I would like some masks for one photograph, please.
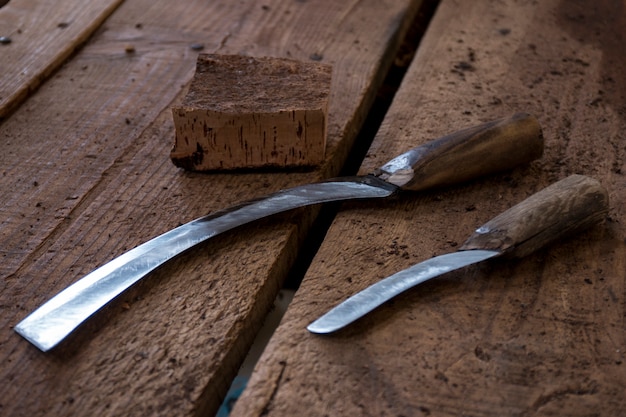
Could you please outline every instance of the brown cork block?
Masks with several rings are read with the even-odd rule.
[[[304,167],[317,165],[323,161],[325,153],[328,118],[328,104],[332,69],[329,65],[274,58],[256,58],[244,56],[199,54],[196,71],[188,92],[181,105],[172,108],[176,134],[175,143],[170,156],[176,166],[195,171],[271,167]]]

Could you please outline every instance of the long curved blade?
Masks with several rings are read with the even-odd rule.
[[[121,255],[82,278],[55,296],[32,313],[14,327],[17,332],[43,351],[49,350],[60,342],[83,322],[106,304],[159,266],[195,245],[221,233],[250,222],[281,212],[296,208],[319,203],[352,199],[381,198],[389,196],[396,191],[397,187],[371,176],[340,179],[305,185],[281,191],[263,198],[214,214],[199,218],[161,235]]]
[[[312,323],[307,328],[310,332],[322,334],[334,332],[355,321],[397,295],[421,283],[446,273],[487,259],[499,255],[501,252],[482,250],[469,250],[456,252],[435,257],[415,265],[388,277],[352,296],[341,303]]]

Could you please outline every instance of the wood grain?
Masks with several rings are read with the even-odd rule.
[[[0,45],[1,58],[0,65],[0,121],[20,105],[27,96],[31,93],[78,49],[82,46],[91,35],[118,6],[123,0],[110,0],[86,3],[75,0],[56,1],[52,3],[28,0],[10,1],[0,9],[0,35],[9,38],[11,43]]]
[[[126,0],[77,54],[1,125],[0,182],[3,198],[0,209],[2,261],[0,268],[0,379],[0,409],[3,415],[19,416],[48,415],[210,415],[216,410],[297,255],[299,245],[316,212],[308,209],[262,222],[203,245],[152,275],[150,280],[122,297],[53,354],[42,354],[11,330],[13,325],[54,294],[103,263],[146,240],[194,218],[247,199],[257,197],[279,189],[336,175],[342,166],[402,38],[420,5],[415,1],[316,2],[268,1],[185,2]],[[168,157],[174,135],[170,106],[183,98],[194,70],[198,49],[194,44],[204,44],[204,51],[257,56],[275,56],[333,64],[336,85],[331,89],[327,158],[317,171],[295,173],[252,173],[203,175],[176,169]]]
[[[514,115],[457,131],[418,147],[394,159],[381,168],[384,172],[388,165],[392,174],[381,177],[405,190],[420,191],[436,187],[442,187],[469,181],[478,177],[510,170],[520,165],[527,164],[542,156],[544,146],[541,128],[536,118],[527,114],[519,113]]]
[[[515,257],[523,257],[557,240],[569,237],[603,221],[608,213],[609,202],[607,192],[596,179],[580,175],[572,175],[551,185],[505,211],[478,228],[460,248],[460,250],[482,249],[493,250]]]
[[[539,2],[442,0],[390,110],[361,168],[366,173],[404,150],[455,129],[520,110],[538,116],[545,136],[545,155],[531,166],[458,187],[416,195],[406,194],[393,203],[345,204],[331,227],[304,280],[234,409],[233,416],[355,415],[388,416],[555,416],[619,415],[626,407],[623,388],[626,384],[625,358],[626,268],[625,154],[626,108],[626,58],[618,46],[625,41],[626,16],[623,3],[603,1],[593,3],[552,0]],[[517,261],[495,260],[438,278],[400,296],[339,334],[329,337],[309,334],[306,325],[352,294],[393,273],[438,254],[454,251],[477,226],[551,183],[576,172],[596,179],[607,189],[611,205],[605,224]]]

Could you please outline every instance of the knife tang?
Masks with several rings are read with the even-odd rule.
[[[455,132],[413,149],[391,160],[381,168],[381,178],[406,190],[418,191],[438,186],[444,186],[464,182],[485,175],[503,171],[539,158],[543,152],[543,137],[541,128],[536,118],[527,114],[519,113],[512,116]]]
[[[572,235],[601,221],[608,213],[608,193],[597,180],[581,175],[572,175],[546,188],[499,215],[476,230],[472,236],[461,246],[460,250],[482,249],[499,251],[513,257],[523,257],[557,239]]]

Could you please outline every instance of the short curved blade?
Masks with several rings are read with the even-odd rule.
[[[310,332],[322,334],[331,333],[336,331],[355,321],[397,295],[419,284],[448,272],[482,261],[500,254],[500,252],[483,250],[469,250],[456,252],[435,257],[415,265],[388,277],[352,296],[341,303],[312,323],[307,328]]]
[[[396,187],[374,177],[367,176],[341,179],[305,185],[281,191],[263,198],[245,203],[239,206],[197,219],[161,235],[121,255],[82,278],[55,296],[32,313],[14,327],[17,332],[43,351],[49,350],[60,342],[93,314],[156,268],[190,248],[219,234],[245,224],[274,214],[304,206],[326,202],[352,199],[381,198],[389,196],[396,191]]]

